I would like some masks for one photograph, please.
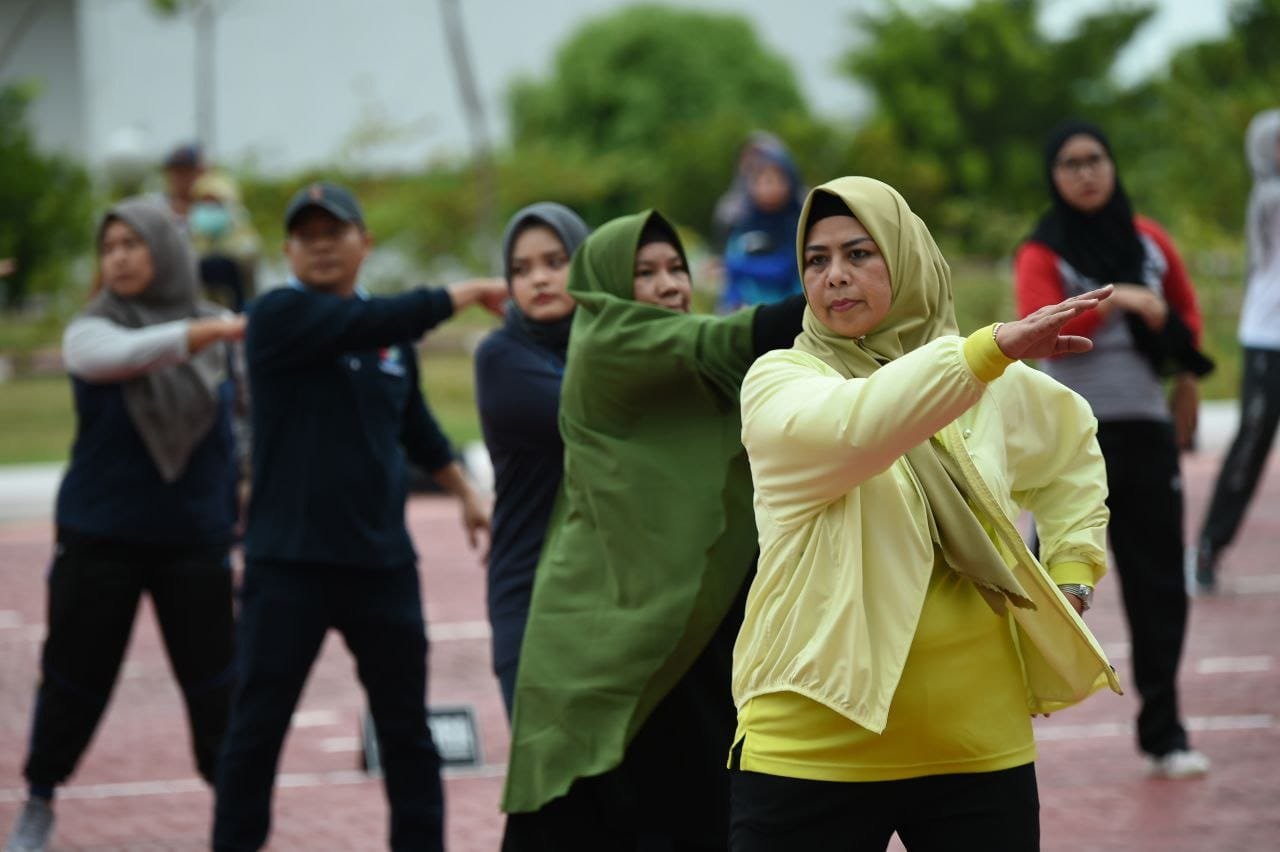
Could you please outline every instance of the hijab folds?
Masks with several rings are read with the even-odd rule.
[[[1270,109],[1257,114],[1250,123],[1246,133],[1246,152],[1255,183],[1250,193],[1246,216],[1246,235],[1248,251],[1248,270],[1251,275],[1264,269],[1273,261],[1280,248],[1276,243],[1278,230],[1274,221],[1280,214],[1280,109]]]
[[[228,374],[228,352],[223,345],[213,345],[182,363],[147,372],[123,383],[124,400],[128,412],[163,480],[173,482],[180,478],[191,455],[216,422],[219,412],[218,389]],[[149,250],[154,276],[144,291],[132,297],[120,297],[105,286],[81,316],[102,318],[127,328],[140,328],[172,321],[218,315],[223,309],[200,301],[195,255],[172,216],[159,202],[145,198],[130,198],[112,207],[102,219],[97,234],[99,244],[108,224],[115,219],[124,222],[140,236]]]
[[[516,241],[527,228],[538,226],[548,227],[558,238],[571,258],[590,232],[586,223],[570,208],[554,202],[540,202],[522,208],[511,218],[504,232],[502,245],[504,273],[509,289],[512,285],[512,256]],[[507,310],[507,325],[513,331],[536,344],[552,351],[562,359],[566,357],[573,313],[560,319],[548,322],[533,320],[523,313],[513,299]]]
[[[802,227],[797,234],[797,254],[803,275],[804,246],[811,210],[822,194],[835,197],[864,226],[884,256],[889,269],[892,297],[890,309],[879,325],[862,338],[850,339],[829,330],[808,307],[803,316],[803,331],[796,339],[795,348],[813,355],[847,378],[867,378],[882,366],[940,337],[957,334],[950,269],[923,221],[912,212],[900,194],[890,186],[868,177],[843,177],[821,185],[810,193],[801,216]],[[966,481],[938,436],[910,450],[905,457],[921,485],[927,503],[930,532],[947,565],[973,583],[994,611],[1004,613],[1006,601],[1024,609],[1035,607],[985,531],[991,524],[976,514],[979,503],[967,491]],[[950,446],[964,446],[959,436],[951,436]],[[942,431],[959,429],[953,422]],[[821,198],[820,207],[831,203]]]

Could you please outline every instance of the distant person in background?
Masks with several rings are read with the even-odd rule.
[[[194,203],[188,215],[188,228],[193,246],[198,256],[201,281],[210,296],[239,312],[255,293],[256,268],[260,247],[260,240],[241,201],[238,188],[230,177],[216,172],[206,172],[195,181],[193,188]]]
[[[291,281],[255,300],[249,312],[245,349],[253,398],[253,485],[245,544],[245,571],[237,629],[239,679],[218,772],[213,838],[215,850],[257,850],[267,842],[276,769],[285,736],[308,675],[330,628],[340,632],[356,663],[378,739],[390,816],[389,845],[394,850],[442,850],[444,841],[444,806],[439,757],[426,720],[427,648],[416,553],[404,520],[411,459],[457,499],[470,542],[476,548],[489,528],[488,508],[472,487],[422,396],[414,341],[464,307],[478,303],[499,311],[509,295],[501,279],[472,280],[437,289],[418,288],[394,297],[369,297],[359,286],[359,271],[373,244],[358,202],[348,190],[325,181],[300,188],[283,215]]]
[[[198,772],[212,785],[233,686],[232,579],[228,556],[237,517],[237,453],[231,424],[238,398],[232,347],[244,334],[245,320],[199,300],[194,256],[170,215],[155,200],[134,198],[110,209],[98,229],[97,252],[101,290],[64,333],[63,354],[73,388],[77,426],[70,464],[59,490],[56,509],[57,546],[48,578],[48,628],[41,659],[41,675],[25,771],[31,794],[5,849],[15,852],[44,850],[52,829],[54,792],[72,773],[96,730],[117,679],[142,593],[150,595],[169,659],[186,704]]]
[[[197,144],[184,144],[173,149],[166,157],[163,163],[165,186],[163,197],[182,228],[186,230],[188,217],[195,200],[194,186],[205,170],[205,166],[201,150]]]
[[[1204,592],[1216,590],[1219,555],[1234,539],[1259,482],[1280,421],[1280,108],[1260,112],[1251,122],[1246,133],[1246,153],[1255,181],[1248,203],[1246,221],[1247,264],[1246,269],[1246,293],[1238,332],[1243,351],[1243,373],[1240,397],[1240,425],[1219,475],[1197,549],[1196,581]]]
[[[738,151],[733,179],[729,187],[718,200],[713,214],[712,229],[713,248],[719,253],[723,251],[733,227],[748,214],[750,203],[749,190],[750,176],[760,164],[766,152],[785,153],[785,146],[777,136],[766,131],[755,131],[749,135]]]
[[[1193,444],[1198,402],[1197,380],[1214,366],[1199,350],[1201,320],[1193,285],[1170,238],[1154,221],[1134,214],[1104,133],[1091,123],[1069,120],[1051,132],[1045,147],[1045,172],[1052,205],[1017,252],[1014,273],[1018,311],[1021,316],[1111,283],[1115,292],[1095,310],[1073,319],[1063,327],[1063,333],[1091,338],[1093,350],[1070,358],[1047,358],[1043,370],[1088,400],[1099,422],[1097,438],[1107,465],[1109,534],[1131,638],[1133,677],[1142,702],[1137,724],[1137,740],[1152,775],[1177,779],[1206,773],[1209,759],[1191,748],[1178,705],[1177,675],[1186,632],[1188,603],[1184,564],[1183,503],[1178,452]],[[1167,402],[1162,380],[1172,379],[1172,398]]]
[[[802,287],[795,262],[793,243],[806,190],[792,158],[779,144],[756,148],[743,175],[746,191],[741,208],[730,226],[723,253],[724,285],[718,305],[719,312],[728,313],[745,306],[770,303],[802,293]]]
[[[565,206],[545,201],[519,210],[507,225],[503,240],[504,273],[512,294],[504,325],[485,338],[475,355],[476,393],[481,425],[496,477],[491,546],[488,558],[488,609],[492,632],[492,659],[509,719],[512,710],[518,661],[536,568],[562,476],[564,448],[558,425],[560,394],[575,304],[567,289],[571,257],[590,230],[578,215]]]

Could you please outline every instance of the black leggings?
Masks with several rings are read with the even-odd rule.
[[[531,813],[509,814],[502,846],[503,852],[560,852],[564,850],[609,850],[617,852],[719,852],[727,850],[730,795],[726,757],[737,723],[731,692],[732,650],[742,619],[750,575],[723,620],[693,665],[656,707],[627,748],[621,765],[600,775],[576,779],[567,794]]]
[[[1010,769],[988,773],[950,774],[883,782],[839,782],[796,779],[738,770],[732,771],[731,849],[735,852],[884,852],[895,831],[910,852],[1035,852],[1039,849],[1039,802],[1034,763]]]
[[[198,772],[211,783],[227,717],[234,673],[232,639],[232,579],[225,546],[173,548],[86,537],[60,531],[48,582],[48,622],[25,776],[32,785],[51,788],[68,779],[87,747],[106,708],[119,673],[142,593],[150,593],[166,650],[186,703]]]
[[[1130,635],[1132,677],[1142,701],[1137,724],[1138,748],[1155,757],[1190,747],[1181,719],[1178,700],[1177,677],[1187,627],[1188,599],[1184,570],[1183,501],[1178,455],[1171,423],[1154,421],[1102,421],[1096,435],[1107,466],[1110,517],[1109,536]]]
[[[1201,546],[1215,555],[1232,542],[1244,518],[1262,474],[1280,422],[1280,351],[1245,348],[1240,407],[1240,425],[1218,476],[1211,503],[1200,539]]]

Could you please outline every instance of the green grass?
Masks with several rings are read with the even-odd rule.
[[[0,385],[0,464],[60,461],[67,458],[74,435],[74,420],[70,384],[64,376],[41,376],[14,379]]]
[[[449,439],[459,448],[470,442],[480,440],[481,434],[475,400],[472,357],[460,352],[429,351],[424,353],[421,360],[422,382],[429,406]]]
[[[25,355],[35,350],[59,345],[65,321],[53,312],[39,318],[18,317],[0,312],[0,354],[9,355]]]
[[[62,376],[16,378],[0,385],[0,464],[65,460],[75,431],[69,382]],[[446,434],[459,447],[481,438],[475,403],[471,357],[462,351],[462,337],[478,335],[497,321],[472,309],[427,338],[428,345],[422,356],[423,383],[430,405]],[[1240,294],[1235,279],[1199,273],[1196,278],[1206,325],[1206,348],[1219,367],[1202,385],[1202,398],[1232,398],[1238,393],[1240,358],[1235,336]],[[956,264],[954,274],[958,321],[962,333],[1014,315],[1008,271]],[[29,328],[14,320],[0,321],[0,354],[57,340],[59,329],[46,323],[31,323]]]
[[[20,377],[0,385],[0,464],[64,461],[68,457],[75,428],[70,382],[63,376]],[[427,352],[423,358],[423,383],[432,409],[448,437],[459,447],[481,438],[474,400],[471,357],[460,353]]]

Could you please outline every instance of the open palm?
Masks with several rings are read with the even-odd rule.
[[[1112,284],[1042,308],[1019,320],[1000,324],[996,331],[996,343],[1007,357],[1017,359],[1036,359],[1090,351],[1093,345],[1091,340],[1081,336],[1061,334],[1062,327],[1069,321],[1084,312],[1093,309],[1110,296],[1113,290]]]

